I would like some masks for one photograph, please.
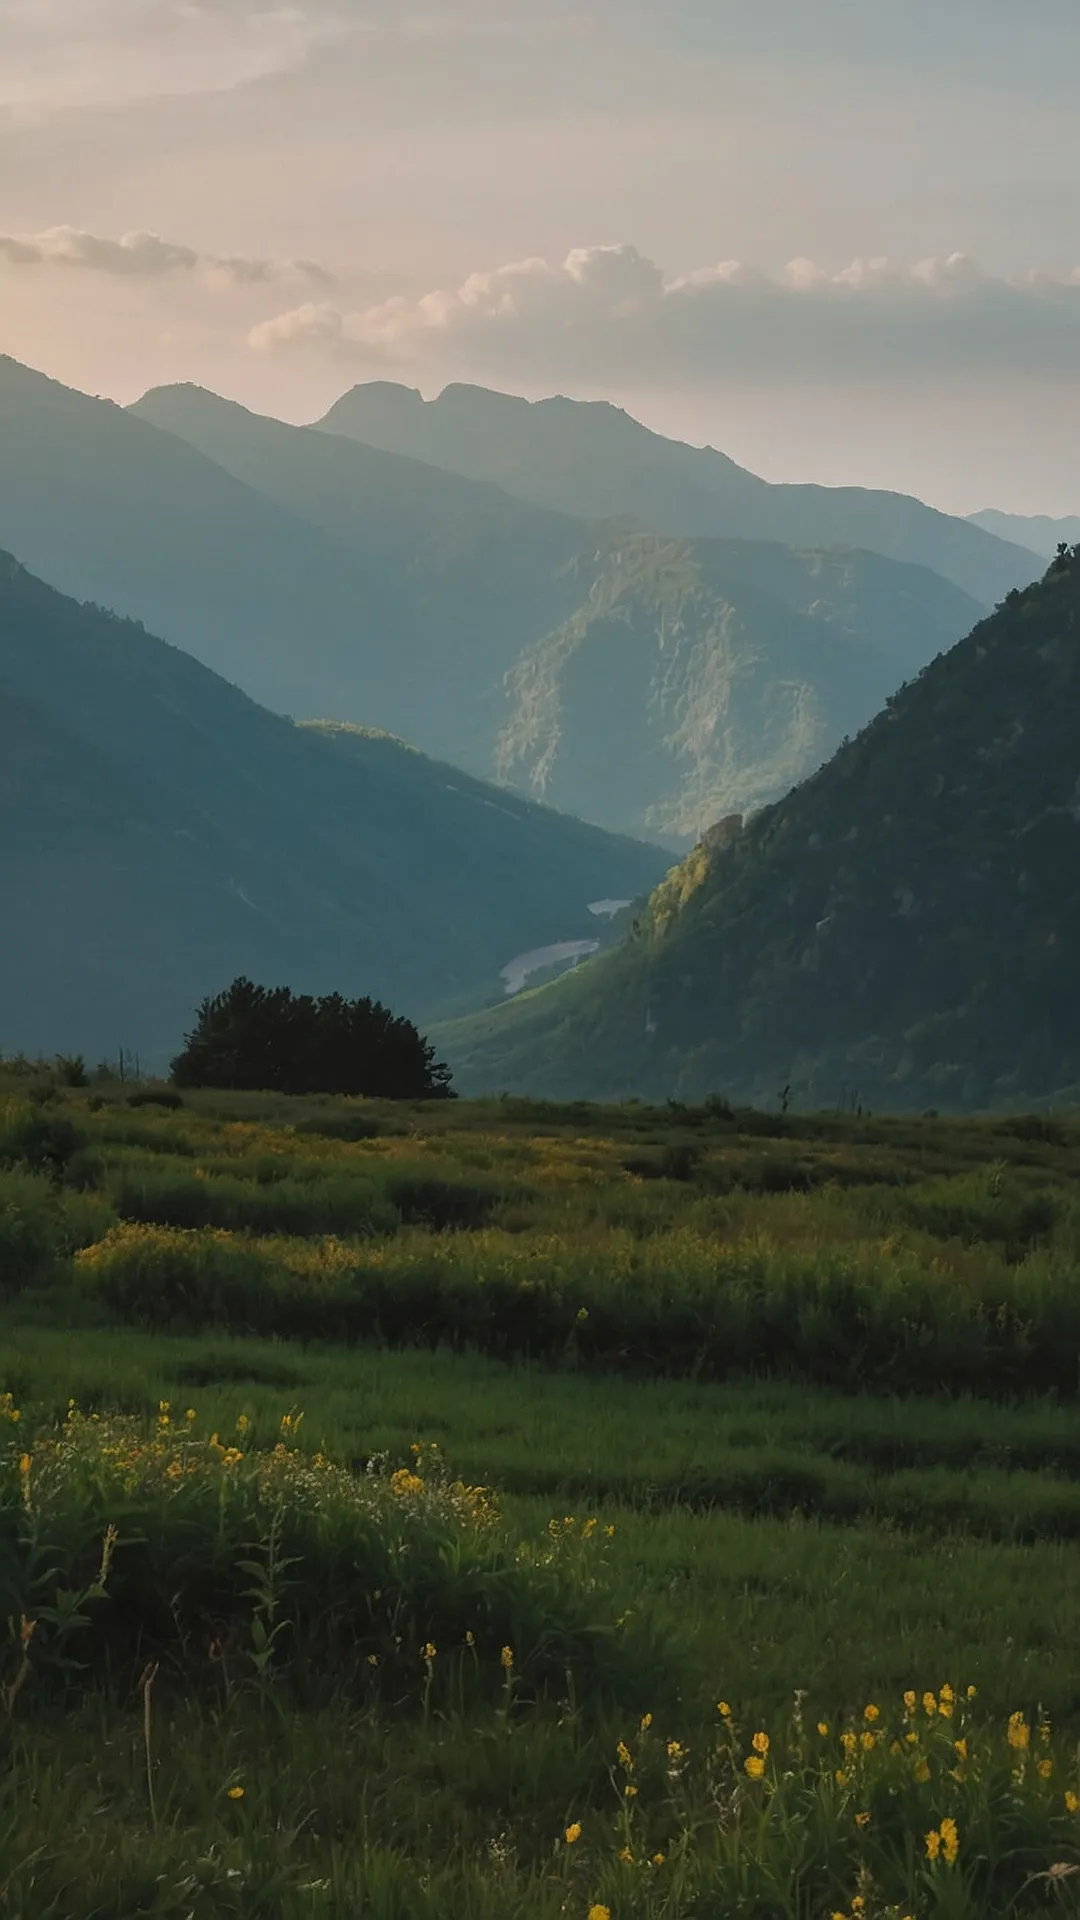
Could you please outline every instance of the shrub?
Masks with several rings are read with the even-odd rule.
[[[47,1177],[19,1168],[0,1173],[0,1290],[16,1290],[51,1278],[58,1264],[76,1249],[96,1239],[107,1227],[111,1217],[108,1207],[100,1198],[59,1192]]]
[[[61,1174],[77,1149],[85,1143],[84,1138],[70,1120],[62,1116],[50,1114],[39,1103],[26,1099],[0,1100],[0,1166],[20,1164],[57,1175]]]

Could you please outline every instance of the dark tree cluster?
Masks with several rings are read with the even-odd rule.
[[[435,1060],[434,1050],[413,1024],[368,998],[350,1001],[337,994],[317,998],[294,994],[287,988],[267,989],[241,976],[222,994],[204,999],[182,1053],[172,1062],[172,1078],[178,1086],[283,1092],[294,1094],[326,1093],[393,1099],[451,1098],[450,1069]]]

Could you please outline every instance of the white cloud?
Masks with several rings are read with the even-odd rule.
[[[329,285],[333,276],[314,262],[211,255],[167,240],[149,231],[133,231],[116,240],[101,237],[66,224],[31,235],[0,235],[0,262],[15,267],[64,267],[140,279],[157,278],[176,273],[198,273],[208,280],[229,284],[253,284],[303,279]]]
[[[1075,381],[1080,363],[1080,271],[1006,279],[987,274],[960,252],[904,265],[882,258],[861,258],[836,272],[799,257],[777,278],[730,260],[671,279],[632,245],[577,247],[558,265],[533,257],[468,277],[457,287],[350,309],[327,302],[299,306],[255,326],[248,340],[260,352],[307,346],[363,360],[529,380],[632,378],[656,390],[702,382],[725,385],[741,377],[773,381],[960,381],[1002,374]]]

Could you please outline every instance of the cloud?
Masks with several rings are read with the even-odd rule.
[[[632,378],[654,390],[743,379],[817,381],[967,380],[1005,373],[1057,377],[1074,384],[1080,364],[1080,270],[1062,275],[1034,272],[1015,280],[991,276],[959,252],[905,266],[881,257],[859,259],[837,272],[804,258],[793,259],[781,276],[769,276],[739,261],[726,261],[670,279],[633,245],[575,248],[560,265],[533,257],[470,276],[458,287],[351,309],[326,302],[300,305],[254,327],[248,343],[261,353],[310,347],[354,359],[546,379]]]
[[[226,284],[253,284],[303,279],[329,286],[334,276],[314,262],[305,260],[290,261],[213,255],[165,240],[152,232],[133,231],[116,240],[104,238],[66,224],[32,235],[0,235],[0,261],[14,267],[59,267],[89,270],[121,277],[152,279],[174,274],[197,273],[208,280]]]

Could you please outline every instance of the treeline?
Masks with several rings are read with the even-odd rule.
[[[348,1000],[339,994],[318,997],[295,995],[287,988],[268,989],[240,976],[225,992],[202,1001],[195,1025],[170,1070],[177,1086],[303,1094],[320,1093],[408,1100],[452,1097],[450,1069],[435,1059],[434,1049],[411,1023],[370,998]]]

